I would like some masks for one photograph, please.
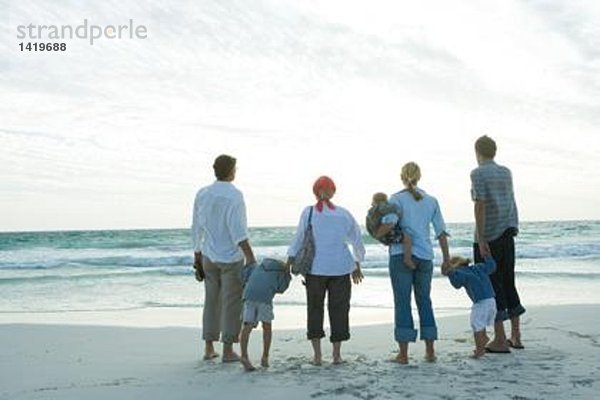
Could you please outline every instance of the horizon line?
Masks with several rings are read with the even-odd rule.
[[[87,229],[79,228],[39,229],[15,230],[0,230],[0,234],[33,233],[48,233],[71,232],[96,232],[127,231],[158,231],[187,230],[192,229],[189,227],[151,228],[145,227],[130,228],[120,227],[115,228],[91,228]],[[553,220],[550,219],[546,220],[523,220],[518,223],[537,223],[560,222],[600,222],[600,219],[563,219]],[[285,228],[295,228],[297,225],[258,225],[256,226],[249,226],[248,229],[262,229]],[[465,222],[463,221],[453,221],[446,224],[474,224],[474,221]],[[364,224],[359,224],[361,228],[365,228]]]

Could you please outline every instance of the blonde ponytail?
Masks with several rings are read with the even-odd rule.
[[[405,164],[402,168],[401,173],[401,178],[408,191],[412,194],[413,198],[417,201],[422,200],[423,196],[416,188],[421,176],[420,168],[415,162],[410,162]]]

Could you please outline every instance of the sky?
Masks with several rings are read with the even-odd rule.
[[[376,1],[240,0],[190,1],[80,1],[0,0],[2,35],[0,47],[0,231],[84,229],[188,228],[195,191],[213,182],[212,161],[220,154],[231,154],[239,160],[235,184],[245,195],[249,226],[296,225],[302,208],[313,201],[312,183],[319,175],[331,175],[338,187],[334,202],[349,209],[361,224],[374,191],[393,193],[403,188],[398,175],[404,162],[416,161],[424,173],[419,186],[438,199],[446,222],[473,222],[469,174],[477,166],[472,143],[485,133],[498,142],[497,162],[511,168],[521,220],[600,219],[600,24],[600,4],[593,1]],[[126,24],[130,20],[147,28],[147,38],[99,39],[91,46],[88,39],[49,40],[67,44],[64,52],[20,52],[20,44],[41,40],[17,37],[18,25],[81,25],[85,19],[99,26]]]

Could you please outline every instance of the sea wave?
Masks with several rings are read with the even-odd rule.
[[[28,284],[67,281],[98,281],[110,279],[111,280],[127,278],[137,278],[146,280],[150,276],[163,276],[167,277],[178,276],[189,276],[193,275],[193,271],[191,267],[188,268],[165,268],[149,269],[133,271],[111,271],[101,272],[95,271],[88,273],[52,274],[13,276],[0,278],[0,285],[15,284]]]
[[[114,270],[108,270],[100,271],[96,270],[80,273],[48,274],[33,275],[29,274],[17,276],[0,277],[0,285],[16,285],[25,284],[29,285],[64,282],[76,284],[82,282],[98,282],[110,280],[115,281],[124,279],[136,281],[147,281],[149,277],[162,277],[166,278],[189,277],[193,276],[193,271],[191,267],[159,267],[161,268]],[[516,274],[518,278],[535,279],[553,279],[557,280],[564,279],[595,280],[600,280],[600,272],[586,271],[568,271],[560,270],[552,271],[551,270],[517,270]],[[388,268],[379,268],[362,269],[365,277],[382,278],[389,278]],[[445,279],[438,268],[434,268],[433,279]]]
[[[147,257],[125,256],[111,256],[109,257],[73,258],[27,261],[23,262],[11,261],[0,263],[0,269],[54,269],[64,267],[103,267],[108,268],[131,267],[146,268],[170,266],[179,266],[190,265],[194,262],[192,256],[161,256]]]
[[[534,245],[516,246],[516,255],[517,259],[535,259],[558,258],[572,257],[575,258],[597,258],[600,254],[600,243],[595,243],[557,244],[538,245]]]

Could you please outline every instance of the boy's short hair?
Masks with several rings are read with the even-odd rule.
[[[388,199],[387,194],[380,192],[378,192],[374,194],[372,200],[373,203],[377,203],[386,202]]]
[[[495,141],[491,138],[485,135],[477,139],[475,143],[475,149],[477,153],[486,158],[491,159],[495,158],[497,147]]]
[[[463,266],[468,266],[470,262],[470,259],[464,257],[458,256],[454,256],[450,258],[449,263],[450,268],[455,268]]]

